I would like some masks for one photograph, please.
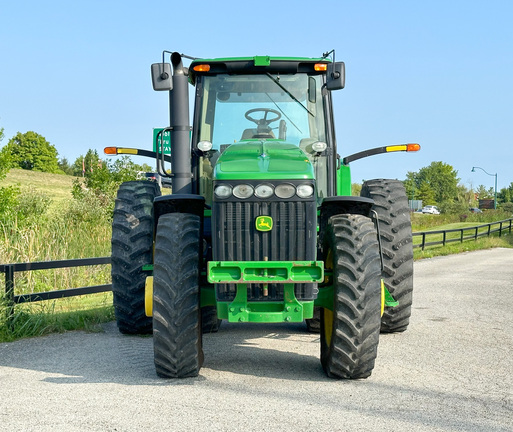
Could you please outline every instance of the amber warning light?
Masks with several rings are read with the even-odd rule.
[[[325,63],[318,63],[314,65],[314,70],[317,71],[327,71],[327,64]]]
[[[105,147],[104,149],[104,153],[110,155],[116,155],[117,153],[117,147]]]
[[[210,65],[206,64],[201,64],[193,67],[194,71],[199,72],[209,72],[210,70]]]
[[[137,149],[127,148],[111,147],[107,147],[105,148],[104,149],[104,153],[110,155],[124,154],[137,155],[144,155],[141,153],[145,153],[146,152]]]

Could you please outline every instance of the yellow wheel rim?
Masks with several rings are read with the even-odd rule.
[[[385,287],[383,279],[381,279],[381,315],[382,317],[384,313],[385,303]]]
[[[153,276],[148,276],[145,281],[145,313],[147,317],[151,317],[153,314]]]

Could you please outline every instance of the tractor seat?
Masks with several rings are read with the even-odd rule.
[[[241,140],[256,139],[262,138],[265,139],[275,139],[274,132],[270,131],[266,133],[260,132],[255,128],[251,129],[246,129],[244,130],[242,135]]]

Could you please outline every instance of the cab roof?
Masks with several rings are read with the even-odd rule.
[[[314,69],[314,65],[322,63],[326,64],[332,61],[328,58],[312,58],[290,57],[253,56],[255,57],[240,57],[228,58],[206,59],[197,59],[193,60],[189,67],[189,74],[193,76],[200,75],[213,75],[222,73],[233,74],[279,73],[296,73],[300,72],[313,73],[324,73]],[[209,67],[200,68],[203,64]]]

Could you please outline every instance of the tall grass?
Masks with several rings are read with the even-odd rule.
[[[0,220],[0,263],[14,263],[97,257],[110,255],[111,224],[110,211],[92,194],[85,194],[81,200],[70,199],[57,206],[50,206],[51,202],[44,194],[28,189],[21,189],[15,207],[15,211]],[[93,328],[95,323],[113,319],[111,293],[86,296],[79,298],[40,302],[15,306],[15,314],[6,322],[7,309],[5,302],[0,314],[0,341],[11,340],[21,337],[38,335],[56,331],[64,331],[69,328]],[[110,283],[110,265],[94,266],[20,272],[15,273],[15,295]],[[0,277],[0,294],[5,292],[5,281]],[[80,309],[79,313],[70,311]]]

